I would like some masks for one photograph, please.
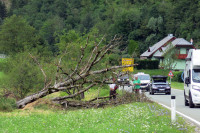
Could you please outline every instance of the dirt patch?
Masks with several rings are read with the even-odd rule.
[[[43,98],[39,99],[33,102],[26,105],[22,110],[34,110],[35,107],[41,106],[45,105],[43,106],[48,106],[48,108],[53,109],[61,109],[60,105],[56,105],[56,104],[47,99],[41,99]]]

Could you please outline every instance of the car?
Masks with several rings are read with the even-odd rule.
[[[167,76],[158,75],[154,75],[153,77],[152,75],[152,81],[149,92],[150,95],[154,95],[154,93],[164,93],[170,95],[171,93],[171,87],[169,83],[167,81]]]
[[[146,74],[142,72],[138,72],[138,73],[134,75],[134,80],[137,75],[138,79],[140,79],[141,84],[140,87],[142,91],[149,91],[150,87],[150,81],[151,83],[150,79],[150,75],[148,74]]]
[[[122,85],[126,85],[130,86],[129,77],[129,75],[127,74],[123,75],[122,73],[122,75],[118,77],[117,82]]]

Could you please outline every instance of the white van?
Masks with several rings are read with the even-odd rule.
[[[185,106],[189,106],[191,108],[196,107],[194,106],[200,104],[200,49],[190,49],[186,58],[186,64],[184,72],[184,92]]]

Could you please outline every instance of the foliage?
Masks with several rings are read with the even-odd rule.
[[[2,58],[0,58],[0,69],[1,71],[5,69],[6,67],[6,59]]]
[[[122,105],[115,107],[110,107],[102,109],[103,108],[97,109],[92,109],[73,111],[58,111],[54,112],[45,110],[36,110],[31,112],[30,110],[21,112],[5,113],[0,113],[0,132],[32,132],[34,131],[39,132],[43,131],[48,132],[66,132],[64,131],[73,132],[98,132],[96,133],[103,132],[107,133],[114,132],[136,132],[134,133],[141,132],[174,132],[178,133],[187,132],[194,132],[194,128],[191,127],[186,124],[181,117],[177,117],[177,120],[175,124],[171,123],[170,111],[164,108],[159,105],[152,103],[131,103],[133,104]]]
[[[29,25],[28,24],[23,18],[15,15],[12,16],[8,18],[6,18],[3,24],[0,28],[0,51],[2,52],[10,55],[25,51],[26,49],[30,49],[34,47],[38,44],[38,37],[37,37],[35,29]]]
[[[136,41],[132,40],[130,40],[128,46],[128,54],[133,57],[137,57],[139,54],[139,45]]]
[[[6,7],[4,3],[0,1],[0,25],[3,21],[3,20],[7,15]]]
[[[198,21],[200,17],[200,2],[196,0],[189,2],[187,0],[177,1],[168,0],[162,1],[156,1],[150,0],[146,1],[142,0],[126,0],[122,1],[116,0],[101,0],[97,1],[91,0],[85,1],[77,0],[73,1],[65,0],[11,0],[12,5],[9,11],[9,17],[15,14],[21,16],[26,19],[29,24],[35,28],[42,38],[48,45],[53,52],[57,52],[55,49],[54,44],[57,43],[55,34],[61,34],[64,28],[66,33],[70,30],[74,30],[80,33],[90,32],[91,29],[95,27],[99,30],[100,34],[108,34],[107,39],[110,40],[113,35],[118,34],[122,35],[124,38],[124,45],[119,49],[123,51],[127,49],[130,40],[134,40],[138,42],[140,54],[146,50],[150,46],[157,42],[162,38],[164,38],[167,34],[171,33],[178,37],[184,38],[188,40],[193,37],[195,43],[197,43],[200,39],[199,33],[200,29],[200,22]],[[124,54],[128,54],[127,50]]]
[[[14,111],[12,110],[16,109],[16,103],[15,99],[11,98],[6,98],[0,95],[0,111]]]
[[[1,83],[1,87],[6,88],[10,91],[12,91],[15,95],[20,97],[21,99],[29,93],[34,92],[43,88],[44,86],[44,77],[41,72],[39,66],[37,66],[37,65],[27,52],[23,52],[25,53],[20,53],[7,59],[6,66],[7,66],[3,71],[6,75],[2,84]],[[53,74],[50,65],[47,64],[45,65],[44,63],[44,70],[49,70],[47,72],[47,74]],[[52,79],[47,79],[47,81],[48,81]]]
[[[173,44],[170,44],[168,49],[167,52],[164,53],[164,58],[163,65],[165,69],[171,70],[176,67],[176,66],[177,62],[176,64],[178,58],[177,55],[178,52],[176,48],[173,47]]]
[[[177,82],[183,82],[182,77],[181,79],[182,71],[174,71],[173,74],[174,75],[172,79],[170,80]]]

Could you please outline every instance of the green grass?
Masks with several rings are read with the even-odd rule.
[[[182,119],[178,117],[176,123],[172,125],[170,118],[170,112],[159,105],[152,103],[133,103],[131,104],[122,105],[115,107],[111,107],[95,109],[89,109],[73,111],[59,111],[55,112],[51,111],[21,111],[9,113],[0,113],[0,132],[5,133],[9,132],[10,133],[21,132],[19,133],[36,132],[34,133],[41,132],[51,133],[58,132],[89,133],[114,133],[118,132],[145,133],[154,133],[160,132],[165,133],[171,132],[175,133],[190,132],[194,132],[193,128],[188,126]]]
[[[139,72],[143,72],[149,74],[150,76],[155,75],[161,75],[168,76],[169,70],[159,69],[153,69],[151,70],[147,69],[143,69],[139,70],[135,69],[134,70],[133,74],[135,74]]]
[[[171,82],[171,88],[176,89],[184,90],[184,83],[176,82]]]
[[[93,99],[94,98],[98,97],[98,93],[99,95],[99,97],[108,96],[109,96],[109,90],[110,92],[109,88],[105,89],[90,89],[89,91],[85,92],[85,99],[83,100],[87,100],[85,101]]]
[[[0,79],[2,79],[5,75],[3,72],[0,72]]]

